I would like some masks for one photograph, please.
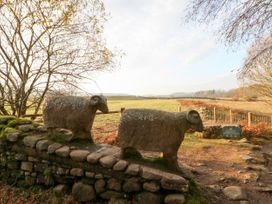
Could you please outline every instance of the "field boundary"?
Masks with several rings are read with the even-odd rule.
[[[240,109],[235,109],[228,107],[211,104],[201,101],[185,100],[187,101],[178,100],[180,106],[187,106],[191,105],[199,107],[201,116],[202,116],[203,121],[208,122],[206,123],[221,124],[227,124],[225,123],[234,124],[232,123],[243,125],[247,125],[249,126],[258,124],[263,123],[267,125],[272,126],[272,115],[262,113],[253,111],[248,111]]]

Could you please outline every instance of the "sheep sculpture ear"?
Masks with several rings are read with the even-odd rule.
[[[200,121],[200,117],[197,111],[195,110],[188,110],[186,116],[186,118],[190,123],[195,124],[199,123]]]
[[[91,105],[94,105],[92,106],[97,105],[98,105],[99,101],[100,101],[100,97],[98,96],[92,96],[90,100]]]

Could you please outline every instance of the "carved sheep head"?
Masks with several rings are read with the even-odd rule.
[[[202,132],[204,128],[203,125],[201,118],[199,114],[196,110],[188,110],[186,116],[186,118],[190,125],[190,129],[191,129],[198,132]]]
[[[107,104],[107,100],[106,97],[102,96],[95,95],[91,97],[90,102],[91,106],[93,106],[97,108],[99,110],[104,113],[108,113],[109,111]]]

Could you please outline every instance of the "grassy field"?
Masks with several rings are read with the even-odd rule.
[[[247,111],[258,112],[266,114],[272,114],[272,105],[266,101],[243,101],[225,100],[220,100],[202,99],[193,99],[195,100],[199,100],[207,103],[216,105],[221,106],[228,107],[234,109],[239,109]],[[190,100],[192,99],[187,99]],[[185,100],[187,100],[186,98]]]
[[[176,99],[164,99],[166,100],[160,99],[152,99],[150,100],[108,100],[109,111],[114,111],[119,110],[123,107],[128,109],[129,108],[150,108],[167,111],[173,112],[177,112],[178,110],[179,105]],[[104,126],[116,124],[118,123],[120,118],[120,114],[118,113],[116,114],[109,114],[97,115],[93,126],[99,128]],[[186,109],[186,107],[183,108]]]
[[[177,99],[153,99],[143,100],[145,99],[137,100],[125,100],[108,100],[108,103],[110,111],[114,111],[119,110],[123,107],[126,108],[150,108],[167,111],[174,112],[178,111],[179,104]],[[234,109],[240,109],[248,111],[256,112],[260,112],[266,114],[272,114],[272,105],[264,101],[255,101],[251,102],[245,101],[220,100],[202,99],[195,99],[211,104],[228,107]],[[109,114],[105,115],[98,115],[95,121],[94,126],[99,128],[106,125],[112,125],[118,123],[120,118],[120,114]],[[182,110],[185,110],[189,108],[196,108],[194,107],[181,107]],[[186,98],[181,100],[187,100]],[[187,99],[190,100],[192,99]]]

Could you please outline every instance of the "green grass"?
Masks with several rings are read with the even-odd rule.
[[[179,104],[176,99],[144,99],[138,100],[108,100],[108,104],[110,112],[111,111],[118,111],[123,107],[127,109],[132,108],[148,108],[155,109],[172,112],[177,112],[178,110]],[[120,117],[120,113],[116,113],[118,114],[109,114],[97,115],[94,122],[94,127],[102,127],[108,125],[115,125],[119,123]],[[185,110],[188,108],[184,107],[183,109]]]
[[[181,146],[182,149],[199,149],[207,146],[220,145],[228,145],[230,144],[228,140],[224,139],[205,139],[197,137],[195,134],[187,134],[186,133],[185,138]]]
[[[189,185],[189,190],[185,197],[186,197],[186,204],[208,204],[208,201],[206,197],[204,192],[203,191],[200,186],[196,185],[198,184],[192,180],[190,180]]]

